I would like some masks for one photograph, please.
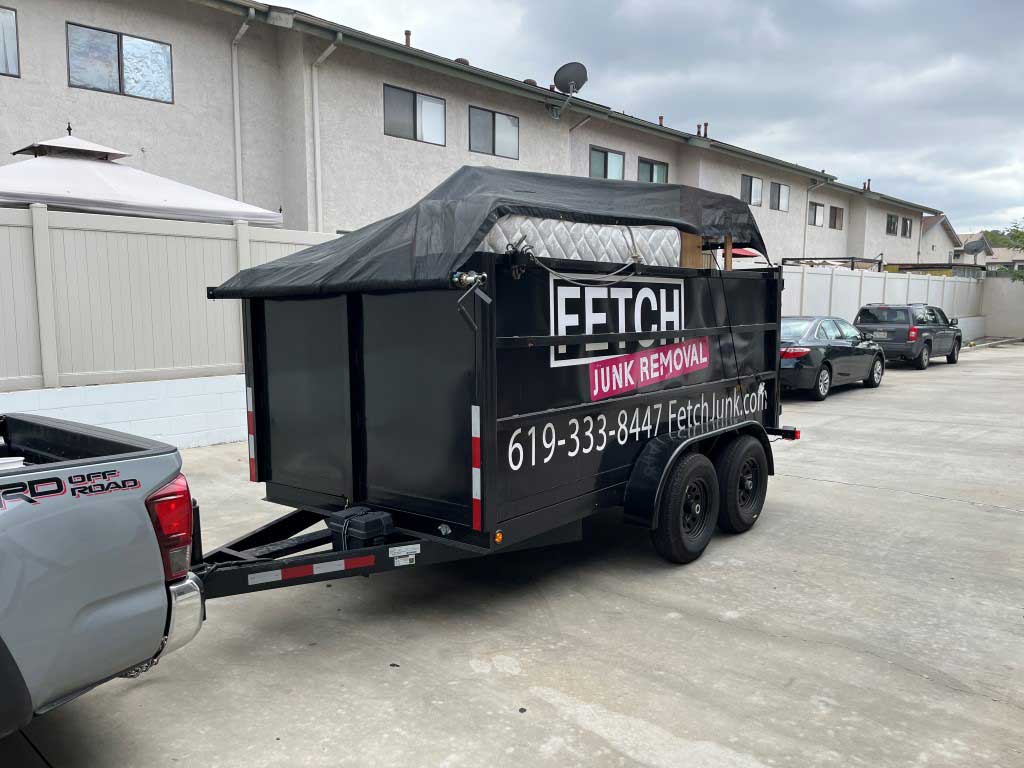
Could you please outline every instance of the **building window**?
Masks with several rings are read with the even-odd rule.
[[[813,202],[809,202],[808,211],[808,225],[820,227],[824,226],[824,204]]]
[[[624,179],[624,154],[613,150],[609,150],[591,146],[590,151],[590,177],[620,180]]]
[[[886,234],[895,236],[898,233],[899,217],[893,214],[887,214],[886,225]]]
[[[775,182],[771,182],[770,187],[770,208],[777,211],[788,212],[789,208],[790,186]]]
[[[668,164],[663,162],[639,158],[638,165],[638,181],[652,183],[668,183]]]
[[[0,7],[0,75],[20,77],[20,70],[18,43],[17,14],[14,9]]]
[[[470,151],[478,152],[514,159],[519,159],[519,117],[471,106],[469,110],[470,130]]]
[[[439,145],[445,145],[446,139],[445,125],[446,113],[446,103],[443,99],[384,84],[384,133],[390,136]]]
[[[67,49],[69,86],[125,95],[168,103],[173,102],[172,55],[170,44],[74,24],[67,23]]]
[[[910,238],[912,235],[912,219],[904,217],[902,220],[901,236],[905,238]]]
[[[830,206],[829,215],[829,228],[836,230],[843,230],[843,225],[844,210],[842,207]]]
[[[741,175],[741,200],[746,203],[752,206],[760,206],[762,203],[762,188],[763,182],[761,178],[747,175]]]

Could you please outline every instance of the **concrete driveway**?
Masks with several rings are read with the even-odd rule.
[[[306,586],[212,602],[206,627],[194,643],[137,681],[117,680],[30,724],[26,736],[52,766],[376,766],[795,766],[1023,766],[1024,758],[1024,344],[965,352],[958,367],[937,363],[926,372],[894,367],[879,390],[839,390],[823,403],[787,399],[783,421],[802,427],[803,441],[777,446],[778,469],[763,518],[748,535],[715,538],[704,557],[688,567],[670,567],[655,555],[644,532],[599,519],[583,544],[361,579]],[[208,548],[280,512],[258,500],[260,488],[246,482],[245,447],[230,445],[185,451],[186,471],[202,506]],[[20,734],[0,747],[2,765],[42,764]]]

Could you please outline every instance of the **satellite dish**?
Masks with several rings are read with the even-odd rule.
[[[570,62],[561,66],[554,75],[554,83],[557,89],[563,93],[572,95],[579,91],[585,84],[588,78],[586,66],[579,62]]]
[[[981,239],[970,241],[964,245],[964,252],[970,255],[977,255],[985,250],[985,242]]]

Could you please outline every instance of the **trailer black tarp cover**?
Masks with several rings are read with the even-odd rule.
[[[667,225],[704,237],[711,247],[720,246],[726,234],[732,234],[734,247],[750,247],[766,254],[764,242],[748,206],[734,197],[680,185],[615,181],[467,166],[460,169],[411,208],[332,241],[319,244],[280,259],[242,271],[208,294],[213,298],[309,297],[371,291],[431,289],[449,286],[450,275],[466,262],[500,216],[514,214],[598,224],[643,225]]]

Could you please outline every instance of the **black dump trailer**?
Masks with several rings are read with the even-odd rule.
[[[679,186],[603,181],[465,167],[413,208],[344,237],[240,274],[209,292],[211,298],[242,298],[251,480],[265,482],[268,499],[293,509],[278,520],[193,560],[208,598],[487,554],[579,538],[582,519],[604,508],[622,507],[627,522],[649,528],[658,553],[677,563],[700,556],[716,527],[740,534],[760,515],[773,465],[770,437],[799,437],[797,430],[779,425],[778,357],[782,280],[779,268],[731,271],[680,267],[683,238],[698,236],[706,249],[729,243],[766,250],[747,206],[734,198]]]

